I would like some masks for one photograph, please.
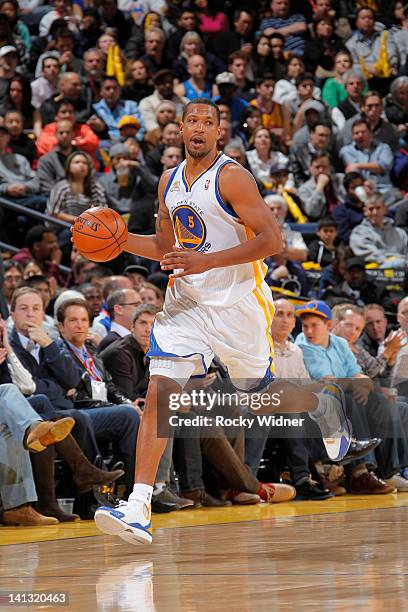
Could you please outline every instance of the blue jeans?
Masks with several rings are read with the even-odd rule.
[[[11,509],[26,503],[35,502],[37,498],[29,454],[23,447],[23,442],[27,428],[41,419],[14,384],[1,384],[0,389],[0,498],[1,504],[5,510]]]

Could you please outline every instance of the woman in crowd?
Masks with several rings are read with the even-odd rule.
[[[336,107],[347,98],[347,93],[344,86],[343,76],[347,70],[351,69],[353,64],[351,56],[347,51],[341,51],[336,54],[334,61],[334,77],[329,78],[326,80],[322,90],[322,100],[331,108]]]
[[[133,100],[139,103],[141,99],[150,95],[154,92],[154,88],[151,82],[151,77],[147,65],[140,59],[128,61],[125,72],[126,84],[122,92],[122,99]]]
[[[102,187],[95,181],[94,176],[92,162],[91,158],[84,152],[76,151],[69,156],[65,166],[66,178],[59,182],[51,191],[47,206],[47,213],[51,216],[69,223],[73,223],[74,218],[92,206],[107,206],[105,193]]]
[[[258,126],[254,131],[250,140],[249,145],[253,148],[247,152],[247,159],[252,173],[258,181],[260,181],[266,188],[270,188],[271,184],[271,168],[277,164],[281,164],[288,161],[286,156],[279,151],[273,151],[272,138],[268,129],[262,126]]]
[[[20,75],[15,75],[9,82],[6,98],[1,111],[1,115],[4,115],[7,111],[16,110],[20,112],[24,119],[24,130],[33,131],[37,137],[41,130],[41,120],[39,111],[33,108],[31,101],[32,95],[30,83],[27,79]]]
[[[206,53],[205,47],[200,35],[196,32],[189,31],[182,37],[180,44],[180,52],[178,57],[174,60],[172,68],[178,81],[182,83],[186,81],[190,78],[187,68],[187,64],[188,58],[194,55],[200,55],[206,58],[206,80],[209,82],[214,82],[216,75],[225,70],[225,66],[216,56],[211,53]]]
[[[254,41],[253,50],[250,59],[250,68],[252,72],[252,80],[262,77],[266,73],[274,73],[274,61],[272,55],[272,50],[270,44],[270,38],[262,33],[258,39]]]

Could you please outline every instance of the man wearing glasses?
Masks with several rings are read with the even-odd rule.
[[[129,334],[133,324],[133,319],[136,308],[142,304],[141,295],[133,289],[117,289],[108,296],[106,309],[112,322],[110,331],[102,340],[98,347],[98,354],[113,342]]]

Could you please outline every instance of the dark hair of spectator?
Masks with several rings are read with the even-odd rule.
[[[312,154],[311,159],[311,164],[316,161],[324,158],[328,159],[331,164],[331,161],[330,154],[325,152],[322,153]]]
[[[285,41],[285,37],[280,33],[278,32],[274,32],[274,33],[269,36],[268,35],[269,40],[274,39],[279,39],[283,42]],[[297,56],[293,55],[290,59],[292,59],[292,57],[297,57],[295,58],[301,59],[303,59],[299,57],[301,56]],[[265,36],[264,33],[263,36]]]
[[[233,17],[233,22],[237,21],[240,19],[241,15],[243,12],[249,14],[253,20],[254,16],[251,10],[247,7],[244,6],[234,10]]]
[[[32,99],[32,95],[31,86],[29,80],[24,77],[20,75],[16,75],[11,78],[8,85],[7,96],[7,110],[17,110],[14,105],[11,99],[10,94],[11,87],[14,82],[20,83],[22,88],[22,112],[24,116],[29,117],[33,114]]]
[[[75,42],[75,38],[73,33],[70,29],[65,26],[66,27],[60,27],[60,28],[56,30],[54,36],[56,41],[59,38],[69,38]]]
[[[38,296],[41,300],[43,304],[43,299],[41,293],[36,289],[32,287],[22,286],[23,287],[18,287],[13,293],[10,305],[10,312],[14,312],[18,298],[24,295],[34,294]]]
[[[261,85],[265,82],[268,81],[272,81],[275,85],[275,78],[273,74],[271,73],[264,73],[261,77],[257,78],[255,82],[256,87],[260,86]]]
[[[159,309],[155,306],[151,304],[142,304],[136,308],[133,319],[133,324],[144,314],[150,314],[154,316],[159,312]]]
[[[69,98],[65,97],[64,97],[57,101],[56,102],[56,115],[61,107],[61,106],[68,105],[72,106],[72,107],[75,112],[75,108],[73,103]]]
[[[371,132],[371,128],[367,120],[361,117],[362,118],[357,118],[352,124],[352,131],[354,131],[354,129],[356,126],[364,124]]]
[[[43,225],[36,225],[28,230],[25,240],[25,245],[32,253],[32,249],[35,243],[42,241],[44,235],[49,233],[54,234],[54,231],[50,228]]]
[[[348,191],[349,187],[350,187],[351,183],[357,179],[359,179],[363,180],[363,176],[358,172],[348,172],[344,177],[343,181],[343,185],[345,190]]]
[[[315,125],[310,128],[312,133],[313,132],[315,131],[317,127],[325,127],[330,129],[330,131],[332,131],[332,127],[331,123],[326,120],[319,120]]]
[[[107,299],[106,305],[106,309],[112,321],[116,320],[115,319],[115,313],[114,306],[118,304],[122,303],[126,301],[126,289],[117,289],[110,294]]]
[[[325,228],[331,228],[333,227],[337,229],[337,224],[333,217],[329,216],[326,216],[318,221],[317,228],[319,230]]]
[[[371,12],[373,17],[375,18],[375,11],[370,7],[366,5],[359,7],[356,13],[356,19],[358,19],[359,15],[362,11],[367,11],[367,10]]]
[[[120,88],[120,85],[116,76],[114,76],[104,75],[101,80],[101,86],[103,86],[106,81],[114,81]]]
[[[108,268],[104,266],[100,265],[96,265],[85,274],[85,283],[91,282],[93,278],[101,279],[110,277],[112,275],[112,271]],[[85,260],[84,264],[89,263],[88,260]],[[80,271],[78,269],[78,274]]]
[[[247,56],[245,53],[240,50],[236,50],[238,51],[235,51],[228,56],[228,66],[231,66],[233,63],[235,59],[242,59],[246,62],[248,61]]]
[[[219,124],[220,120],[220,112],[218,106],[213,102],[209,99],[205,98],[196,98],[188,102],[184,108],[182,117],[182,121],[185,121],[185,119],[192,105],[200,104],[209,106],[215,110],[217,119],[217,123]]]
[[[50,283],[48,277],[47,277],[43,275],[34,275],[24,280],[24,285],[22,286],[32,287],[36,288],[35,287],[42,283],[46,283],[49,287]]]
[[[301,84],[306,81],[313,81],[311,82],[315,83],[315,78],[313,74],[309,72],[305,72],[297,77],[295,83],[296,87],[297,87]]]
[[[88,303],[86,300],[79,298],[75,298],[64,301],[59,307],[56,314],[57,321],[62,324],[64,323],[67,309],[72,306],[78,306],[83,308],[87,311],[89,320],[90,322],[92,319],[92,314]]]
[[[23,268],[19,263],[12,260],[12,259],[4,262],[4,271],[5,273],[11,269],[15,268],[16,269],[22,274],[23,274]]]
[[[369,91],[363,95],[363,103],[365,103],[368,98],[371,97],[378,97],[382,102],[382,97],[380,93],[378,91],[374,90],[371,90]]]
[[[69,155],[65,163],[65,171],[67,180],[71,184],[72,180],[71,169],[70,171],[72,161],[77,157],[83,157],[86,161],[88,168],[88,172],[84,180],[84,194],[88,197],[92,196],[93,170],[93,166],[92,161],[89,155],[82,151],[75,151]]]

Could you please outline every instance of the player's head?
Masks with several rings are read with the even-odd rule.
[[[220,113],[218,108],[213,102],[208,99],[202,98],[197,98],[188,103],[184,109],[181,126],[181,130],[185,146],[188,153],[191,157],[198,159],[206,156],[215,147],[220,134],[219,124],[220,122]]]

